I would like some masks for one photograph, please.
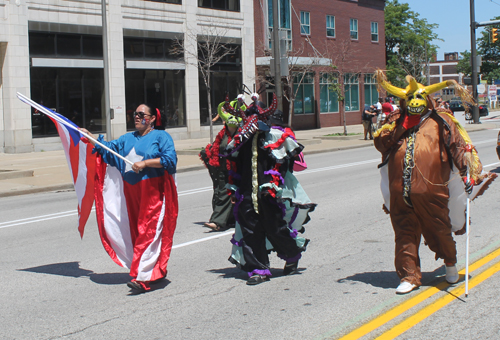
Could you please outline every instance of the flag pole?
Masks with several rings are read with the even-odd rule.
[[[35,102],[17,91],[17,96],[20,100],[33,107],[55,120],[61,124],[71,129],[76,131],[88,139],[102,147],[127,163],[133,165],[134,163],[116,152],[81,130],[75,125],[70,124],[59,117],[51,110]]]
[[[467,194],[466,211],[466,255],[465,286],[465,297],[468,297],[469,271],[469,235],[470,213],[470,201],[469,194]],[[470,182],[470,174],[468,168],[467,171],[467,182]]]

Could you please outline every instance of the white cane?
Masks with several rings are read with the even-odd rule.
[[[468,297],[468,293],[469,273],[469,227],[470,205],[470,201],[469,194],[467,194],[466,211],[466,255],[465,286],[465,297]],[[470,174],[468,170],[467,171],[467,182],[470,183]]]

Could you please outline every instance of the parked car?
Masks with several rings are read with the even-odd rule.
[[[461,101],[458,99],[453,98],[450,102],[450,108],[453,112],[460,111],[465,111],[465,108]],[[477,106],[479,107],[479,113],[480,117],[488,116],[489,112],[487,106],[481,104]],[[472,120],[472,105],[469,103],[465,103],[466,107],[468,108],[468,112],[465,115],[465,119],[468,120]]]

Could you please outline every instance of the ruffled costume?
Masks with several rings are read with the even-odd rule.
[[[237,172],[232,174],[234,178],[234,184],[228,186],[236,198],[234,212],[236,220],[235,233],[231,241],[233,245],[229,261],[248,272],[249,276],[256,274],[271,276],[268,254],[273,250],[277,252],[278,256],[289,263],[296,262],[301,258],[301,253],[305,250],[309,240],[298,235],[305,230],[303,225],[310,221],[309,213],[315,209],[316,204],[312,203],[292,172],[294,158],[302,151],[303,146],[296,142],[292,131],[278,126],[269,127],[259,121],[259,131],[236,146],[237,143],[230,143],[226,151],[235,162]]]

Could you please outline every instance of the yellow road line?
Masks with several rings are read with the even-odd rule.
[[[387,339],[393,339],[403,333],[453,301],[455,301],[457,296],[460,296],[465,293],[465,284],[462,284],[449,293],[410,317],[380,336],[376,338],[376,340]],[[496,273],[500,271],[500,263],[497,263],[480,274],[471,279],[469,283],[469,288],[472,288],[479,284]]]
[[[437,286],[428,288],[422,292],[374,319],[344,336],[338,340],[357,339],[369,333],[390,321],[432,296],[446,289],[449,285],[446,281],[438,284]],[[500,256],[500,248],[475,262],[469,266],[469,272],[471,272]],[[464,274],[465,268],[458,273]]]

